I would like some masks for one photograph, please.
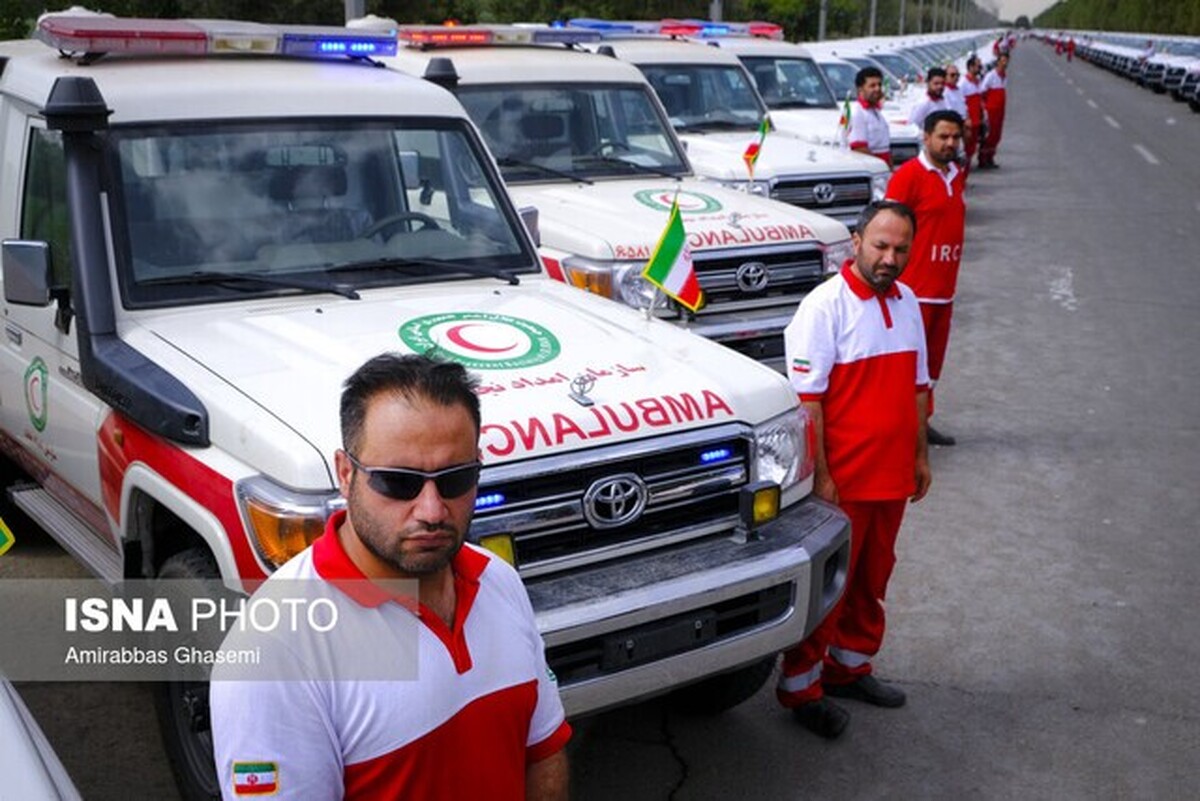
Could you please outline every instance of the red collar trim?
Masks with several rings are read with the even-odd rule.
[[[359,605],[370,608],[376,608],[390,601],[396,602],[420,615],[419,605],[413,597],[391,594],[373,583],[350,558],[339,541],[338,530],[346,516],[346,510],[342,509],[334,513],[327,522],[324,534],[313,543],[313,562],[315,570],[321,578],[336,586]],[[457,587],[461,581],[478,586],[480,578],[489,561],[488,557],[464,545],[457,553],[451,564]]]
[[[881,293],[877,292],[862,280],[852,268],[853,261],[847,260],[842,267],[841,274],[855,296],[864,301],[874,298],[884,297],[892,299],[899,299],[901,295],[899,288],[894,284],[888,292]]]
[[[876,110],[880,108],[880,104],[871,104],[867,103],[863,97],[860,96],[856,99],[861,107],[866,110]]]

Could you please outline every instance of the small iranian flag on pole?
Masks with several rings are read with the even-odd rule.
[[[839,130],[838,135],[839,141],[842,147],[848,146],[851,115],[851,103],[848,95],[844,101],[842,112],[839,121]]]
[[[667,225],[642,273],[643,277],[655,285],[667,295],[692,311],[696,311],[702,303],[702,293],[693,268],[691,254],[676,198],[672,204]]]
[[[746,163],[750,179],[753,180],[754,168],[760,154],[765,139],[771,128],[770,120],[768,115],[764,115],[759,127],[757,140],[750,143],[743,155],[743,159]]]
[[[253,796],[273,794],[278,790],[278,768],[276,762],[235,762],[233,766],[234,794],[240,796]]]

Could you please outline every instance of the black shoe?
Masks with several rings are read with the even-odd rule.
[[[906,694],[899,687],[882,682],[871,675],[867,675],[847,684],[836,685],[824,684],[823,689],[827,695],[861,701],[876,706],[890,708],[902,707],[906,702]]]
[[[956,437],[942,433],[931,426],[927,426],[927,441],[929,445],[940,446],[954,446],[956,443]]]
[[[792,709],[793,715],[799,724],[813,733],[823,738],[831,740],[838,738],[844,731],[849,721],[849,712],[825,697],[818,700],[803,704]]]

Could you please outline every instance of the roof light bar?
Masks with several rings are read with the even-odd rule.
[[[279,27],[249,22],[218,20],[167,20],[86,16],[49,16],[40,21],[35,36],[45,43],[65,52],[94,54],[115,53],[166,55],[196,55],[238,53],[352,57],[361,56],[393,55],[397,47],[392,33],[330,27],[302,26]]]
[[[443,46],[497,45],[571,44],[599,41],[603,37],[599,32],[582,28],[560,27],[488,25],[484,26],[401,26],[398,30],[400,40],[414,46],[430,47]]]
[[[591,18],[574,18],[569,21],[570,26],[585,28],[598,31],[606,35],[639,34],[660,34],[662,25],[659,21],[614,21]]]

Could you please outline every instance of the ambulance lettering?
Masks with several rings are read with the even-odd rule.
[[[730,245],[753,244],[757,243],[812,240],[816,239],[816,234],[804,224],[790,225],[745,226],[735,229],[726,229],[710,231],[694,231],[689,234],[689,244],[695,249],[720,247]]]
[[[571,443],[602,439],[624,433],[633,433],[642,428],[656,428],[682,423],[734,417],[734,411],[725,399],[711,390],[702,390],[698,395],[688,392],[587,407],[584,420],[579,421],[561,413],[555,413],[548,419],[532,417],[522,420],[511,420],[506,423],[485,423],[481,428],[481,444],[484,451],[493,457],[506,457],[517,451],[531,452],[538,448],[549,448]]]

